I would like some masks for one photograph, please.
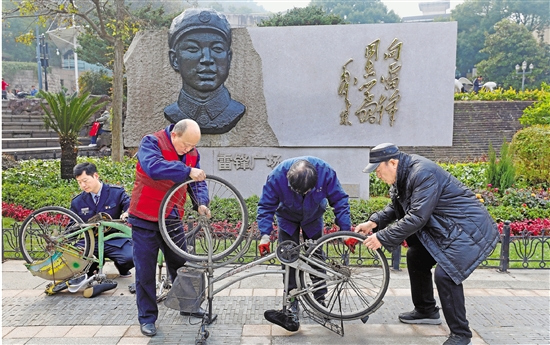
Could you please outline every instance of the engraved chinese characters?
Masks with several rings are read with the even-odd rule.
[[[367,122],[371,124],[377,124],[382,125],[383,115],[387,113],[390,126],[394,125],[398,109],[397,105],[401,97],[399,89],[399,73],[402,66],[400,62],[402,43],[396,37],[383,54],[383,59],[393,61],[388,65],[387,75],[382,75],[377,80],[376,63],[379,59],[380,38],[366,46],[365,53],[366,61],[364,67],[363,79],[366,81],[358,86],[357,90],[363,94],[363,100],[361,104],[354,113],[358,118],[360,123]],[[349,97],[349,87],[352,76],[347,67],[354,61],[350,58],[343,66],[338,91],[338,95],[344,98],[345,104],[345,109],[340,114],[340,125],[349,125],[353,124],[349,120],[349,112],[352,106]],[[384,86],[382,94],[379,94],[377,101],[374,88],[379,83]],[[353,86],[359,85],[357,77],[353,77]]]

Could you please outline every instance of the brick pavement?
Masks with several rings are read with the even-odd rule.
[[[47,282],[28,273],[20,261],[9,261],[2,264],[2,344],[193,344],[200,328],[200,319],[180,316],[178,311],[161,306],[157,325],[159,332],[154,338],[143,337],[139,330],[135,297],[127,291],[127,285],[132,282],[132,278],[117,279],[119,287],[92,299],[83,298],[80,293],[63,292],[53,296],[46,296],[43,291]],[[366,324],[356,321],[344,322],[345,334],[343,338],[302,316],[300,331],[291,333],[266,321],[262,316],[265,309],[280,308],[282,291],[281,276],[267,274],[244,279],[215,295],[213,305],[219,319],[207,327],[210,334],[208,345],[229,344],[298,344],[302,345],[313,344],[418,344],[427,345],[443,343],[448,332],[446,325],[435,326],[402,324],[397,319],[397,313],[412,309],[408,288],[407,272],[392,272],[389,289],[383,306],[372,315]],[[465,283],[465,289],[468,317],[474,336],[473,345],[534,344],[550,344],[550,270],[514,270],[509,273],[498,273],[492,269],[478,269]],[[254,269],[265,270],[270,267],[260,267]],[[115,270],[108,265],[107,272]]]

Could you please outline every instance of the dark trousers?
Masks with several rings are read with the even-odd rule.
[[[296,228],[293,234],[294,235],[290,235],[282,229],[279,229],[279,243],[282,243],[284,241],[290,240],[298,244],[300,243],[300,235],[299,224],[296,224]],[[289,279],[288,292],[292,290],[297,288],[296,277],[296,271],[294,268],[290,268],[289,275]],[[327,293],[327,289],[325,287],[324,289],[320,289],[314,292],[315,299],[321,301],[325,299],[325,294]],[[309,239],[314,240],[318,239],[323,235],[322,229],[314,235],[310,237],[304,232],[301,233],[305,241]],[[322,279],[312,275],[311,278],[314,284]],[[315,255],[323,258],[324,254],[322,250]],[[285,268],[284,263],[281,267]],[[324,270],[318,270],[324,273]]]
[[[412,301],[417,311],[424,314],[432,314],[436,309],[436,303],[433,291],[432,274],[431,269],[437,263],[434,259],[418,239],[415,234],[406,239],[409,246],[407,253],[407,264],[411,288]],[[457,285],[445,271],[437,264],[434,274],[434,278],[441,303],[441,307],[446,321],[451,332],[455,334],[465,336],[471,338],[472,334],[469,328],[469,324],[466,318],[466,313],[464,293],[462,284]]]
[[[122,238],[117,238],[104,242],[104,261],[106,258],[113,261],[120,274],[127,274],[129,270],[134,267],[133,256],[133,247],[130,239]],[[99,264],[93,263],[88,271],[88,276],[94,275],[94,271],[98,270]],[[98,252],[98,243],[96,238],[94,254],[97,258],[99,257]]]
[[[132,228],[132,237],[134,244],[133,249],[136,277],[135,276],[136,300],[138,311],[138,319],[140,324],[149,323],[155,323],[158,317],[158,308],[156,300],[156,273],[159,248],[163,252],[168,272],[173,282],[176,277],[178,269],[185,264],[185,260],[171,250],[165,243],[159,231],[148,230],[134,225]]]

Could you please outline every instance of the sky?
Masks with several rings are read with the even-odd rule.
[[[381,0],[389,10],[392,10],[401,17],[421,15],[418,5],[419,2],[429,2],[434,0],[426,0],[422,1],[414,0]],[[310,0],[256,0],[254,1],[263,6],[267,10],[273,12],[278,12],[285,11],[294,7],[304,7],[309,4]],[[464,0],[450,0],[450,9],[453,9],[458,4],[464,2]]]

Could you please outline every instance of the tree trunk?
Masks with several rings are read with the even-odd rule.
[[[73,169],[77,162],[78,151],[78,147],[73,144],[69,143],[63,143],[60,139],[61,155],[61,159],[60,161],[61,165],[60,170],[61,168],[61,178],[68,180],[73,178]]]
[[[122,162],[124,150],[123,142],[122,129],[123,82],[124,68],[123,60],[124,56],[124,46],[119,34],[115,35],[114,50],[114,55],[113,96],[112,129],[112,134],[111,157],[114,162]],[[124,11],[123,13],[124,0],[116,0],[117,22],[120,25],[124,25]]]

